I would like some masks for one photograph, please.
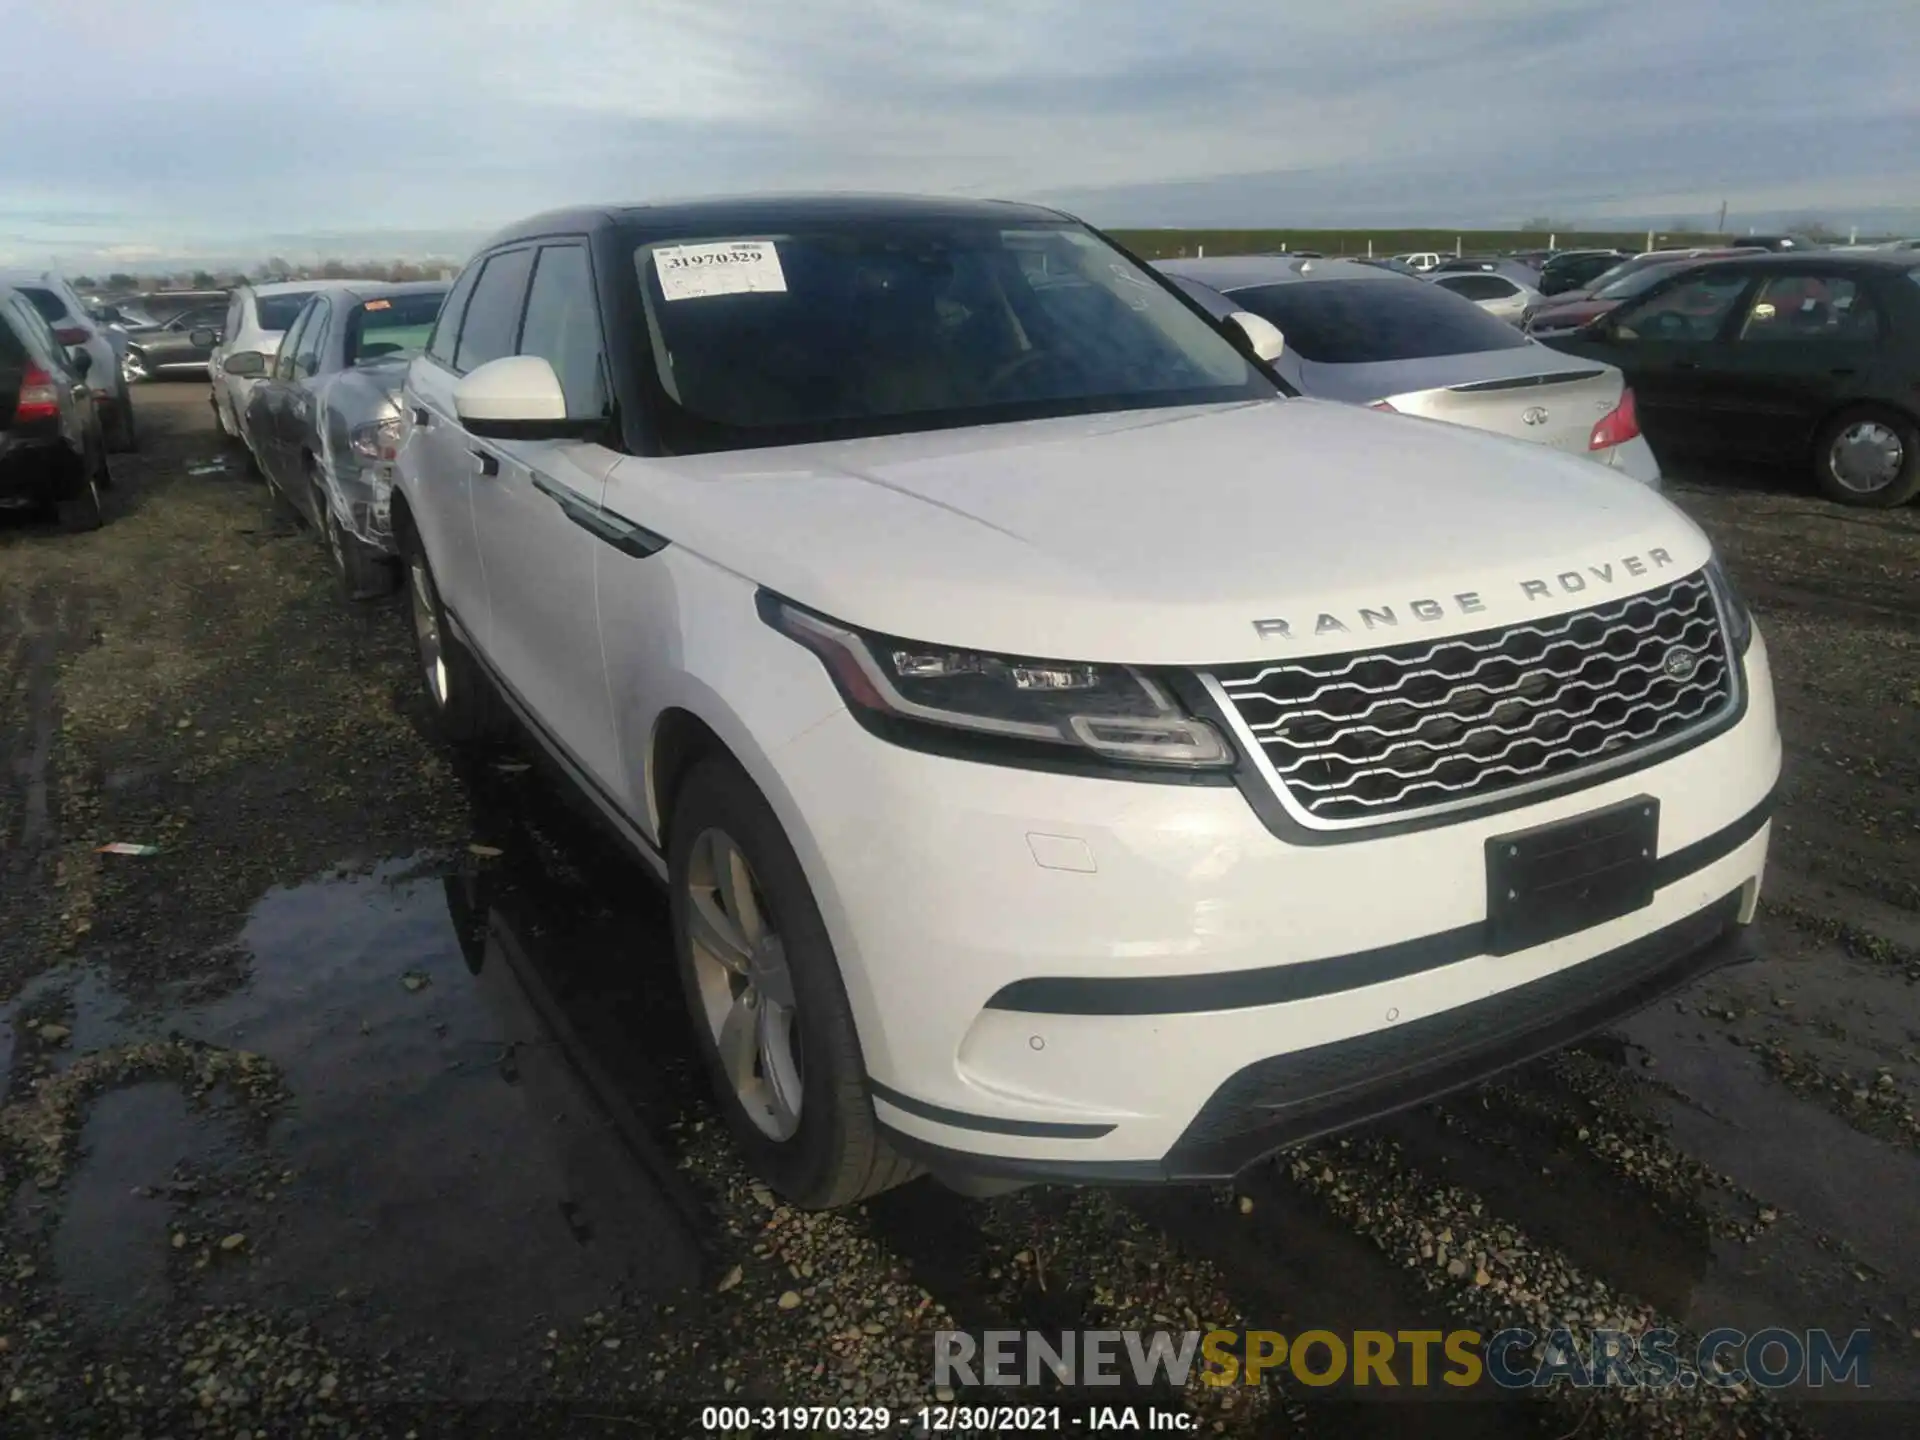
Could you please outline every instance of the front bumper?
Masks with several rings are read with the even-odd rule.
[[[885,745],[838,713],[776,753],[774,801],[819,899],[856,1017],[877,1116],[902,1149],[956,1172],[1040,1178],[1158,1181],[1223,1178],[1275,1148],[1465,1084],[1613,1020],[1732,956],[1757,901],[1780,751],[1764,642],[1756,636],[1745,659],[1747,710],[1729,730],[1657,763],[1574,792],[1449,825],[1335,843],[1295,844],[1274,834],[1235,787],[1121,782],[969,763]],[[1651,905],[1589,929],[1511,955],[1486,954],[1485,841],[1645,795],[1660,800],[1659,882]]]

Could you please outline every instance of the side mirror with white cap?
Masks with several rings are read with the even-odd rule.
[[[1254,354],[1264,362],[1273,363],[1284,353],[1284,337],[1282,332],[1269,321],[1254,313],[1241,310],[1228,315],[1227,320],[1238,327],[1245,336]]]
[[[478,366],[458,381],[453,390],[454,410],[462,426],[474,437],[507,440],[544,440],[577,439],[596,433],[605,422],[603,417],[569,418],[564,390],[549,360],[536,355],[506,356]]]

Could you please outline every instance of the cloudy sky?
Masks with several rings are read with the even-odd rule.
[[[771,188],[885,188],[1056,199],[1107,225],[1508,225],[1524,218],[1711,217],[1820,212],[1838,222],[1920,207],[1920,0],[955,0],[86,0],[0,0],[0,260],[132,265],[162,257],[434,250],[550,204]]]

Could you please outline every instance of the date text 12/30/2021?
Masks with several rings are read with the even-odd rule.
[[[1059,1406],[939,1404],[900,1408],[881,1406],[777,1406],[719,1405],[702,1407],[701,1434],[747,1436],[778,1434],[878,1434],[994,1436],[1010,1433],[1045,1434],[1131,1432],[1179,1433],[1199,1428],[1198,1418],[1182,1410],[1123,1404],[1068,1409]]]

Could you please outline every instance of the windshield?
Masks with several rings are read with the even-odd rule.
[[[1592,291],[1594,298],[1614,300],[1629,298],[1644,292],[1680,267],[1673,263],[1644,266],[1603,286],[1596,286]]]
[[[371,299],[355,307],[349,314],[345,354],[349,365],[400,354],[422,353],[447,292],[443,289]]]
[[[270,332],[283,332],[289,328],[313,292],[291,292],[258,297],[257,306],[260,329]]]
[[[1229,295],[1235,304],[1272,322],[1282,331],[1288,348],[1308,362],[1335,364],[1373,363],[1525,347],[1528,342],[1515,328],[1471,303],[1425,282],[1380,280],[1285,282],[1234,290]]]
[[[636,253],[669,444],[676,451],[728,449],[1103,411],[1268,398],[1277,390],[1217,329],[1148,273],[1081,226],[944,220],[843,223],[773,234],[644,245]]]

